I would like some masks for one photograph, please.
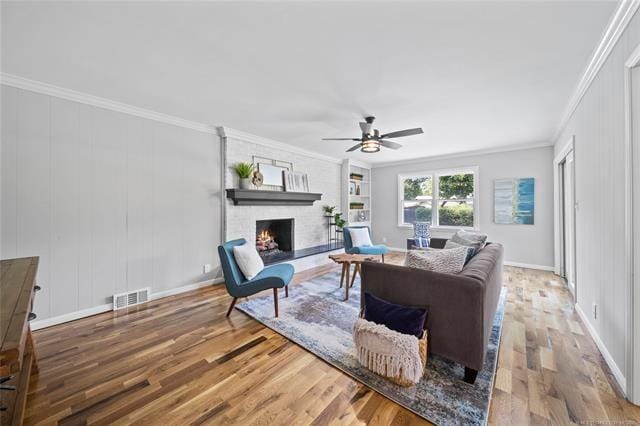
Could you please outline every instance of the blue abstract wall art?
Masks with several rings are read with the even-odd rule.
[[[497,224],[511,224],[534,225],[535,196],[535,178],[514,178],[512,179],[497,179],[494,183],[494,222]]]

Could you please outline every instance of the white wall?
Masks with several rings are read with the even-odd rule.
[[[624,63],[640,41],[640,13],[636,13],[578,106],[569,122],[556,143],[556,152],[560,151],[571,136],[575,134],[575,154],[576,200],[578,207],[576,214],[577,303],[598,335],[615,363],[621,374],[625,374],[625,322],[628,309],[625,286],[625,223],[624,200],[625,195],[624,100]],[[593,319],[592,306],[595,302],[598,306],[598,319]]]
[[[40,256],[38,280],[43,289],[35,299],[35,310],[39,321],[110,303],[114,293],[150,286],[153,294],[212,278],[219,272],[216,246],[221,241],[220,160],[220,144],[218,136],[2,85],[1,203],[0,258]],[[202,275],[204,263],[213,264],[213,274]]]
[[[302,249],[327,243],[327,232],[328,222],[321,207],[325,205],[337,206],[340,212],[341,176],[341,165],[335,161],[304,155],[282,147],[267,146],[233,137],[227,137],[226,158],[227,165],[225,182],[226,188],[238,188],[239,184],[237,176],[232,167],[239,162],[253,162],[253,156],[292,162],[294,171],[308,173],[310,192],[322,193],[322,199],[317,201],[311,206],[235,206],[231,200],[227,199],[226,206],[226,240],[244,238],[248,241],[255,241],[256,220],[268,219],[295,218],[295,249]]]
[[[380,242],[385,237],[389,246],[401,248],[406,247],[406,239],[412,235],[412,228],[398,227],[398,201],[397,179],[398,174],[452,168],[478,166],[480,179],[478,204],[480,209],[479,215],[480,231],[488,234],[491,241],[499,242],[504,245],[506,261],[552,268],[554,259],[553,234],[553,200],[552,147],[539,148],[462,157],[435,159],[383,167],[376,167],[373,172],[373,233],[375,241]],[[535,177],[535,225],[500,225],[493,223],[494,214],[493,205],[494,192],[493,183],[496,178]],[[442,232],[434,231],[434,236],[450,236],[452,231]]]

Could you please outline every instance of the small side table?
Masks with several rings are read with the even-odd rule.
[[[345,301],[349,299],[349,288],[353,286],[357,274],[361,272],[361,264],[365,261],[377,259],[374,256],[354,254],[346,254],[329,255],[329,258],[334,262],[342,265],[342,272],[340,282],[340,288],[345,284]],[[350,279],[350,270],[351,264],[354,264],[353,276]],[[346,277],[346,285],[345,282],[345,275]]]

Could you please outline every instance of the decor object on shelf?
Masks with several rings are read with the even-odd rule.
[[[326,205],[322,207],[325,214],[325,216],[333,216],[336,206],[332,206]]]
[[[251,279],[247,279],[242,273],[236,261],[234,253],[234,247],[241,246],[247,243],[245,239],[237,239],[218,246],[218,251],[223,272],[226,289],[233,299],[226,315],[229,316],[236,302],[239,297],[246,297],[268,289],[273,289],[275,317],[278,317],[278,297],[277,290],[284,287],[285,291],[285,296],[288,297],[288,286],[294,274],[294,267],[286,263],[282,263],[266,267]]]
[[[494,181],[494,222],[497,224],[515,224],[534,225],[535,196],[535,178],[514,178],[512,179],[498,179]]]
[[[364,203],[360,202],[351,202],[350,205],[350,209],[355,210],[359,210],[364,208]]]
[[[369,241],[370,239],[370,228],[367,226],[352,226],[344,228],[344,238],[345,252],[351,254],[379,255],[380,255],[383,263],[384,263],[384,255],[389,252],[389,248],[384,245],[354,246],[351,236],[351,231],[359,229],[365,229],[369,235]]]
[[[289,172],[285,171],[284,173],[285,191],[290,192],[309,192],[308,177],[306,173],[296,172]]]
[[[286,167],[276,166],[272,164],[258,163],[258,168],[259,172],[263,174],[263,184],[265,185],[282,187],[284,185],[283,176],[283,172],[290,171]]]
[[[356,186],[355,195],[360,196],[361,192],[361,188],[359,184],[356,184]]]
[[[293,165],[291,162],[256,156],[252,156],[253,165],[256,165],[256,169],[263,175],[263,185],[265,190],[280,191],[284,190],[284,179],[283,175],[285,171],[293,171]]]
[[[235,164],[234,169],[239,178],[240,182],[240,189],[251,189],[251,176],[254,169],[254,165],[250,163],[244,162],[240,162]]]
[[[360,149],[361,152],[368,153],[374,153],[380,151],[380,147],[390,148],[396,150],[403,146],[393,141],[385,140],[387,139],[422,134],[423,130],[420,128],[415,128],[402,130],[380,135],[379,129],[373,129],[372,124],[376,117],[370,116],[365,118],[365,122],[359,122],[362,133],[361,138],[324,138],[321,140],[346,141],[357,141],[359,143],[345,151],[350,152]]]
[[[359,318],[353,326],[353,338],[359,362],[367,369],[401,386],[407,387],[414,386],[419,382],[423,375],[426,364],[427,348],[426,334],[421,340],[414,336],[397,332],[388,328],[384,325],[378,324]]]
[[[349,194],[351,195],[355,195],[356,191],[356,183],[354,182],[349,182]]]
[[[362,181],[363,179],[363,175],[359,173],[350,173],[350,179],[356,181]]]
[[[252,183],[257,187],[258,187],[262,186],[264,181],[264,177],[262,173],[256,170],[253,174]]]

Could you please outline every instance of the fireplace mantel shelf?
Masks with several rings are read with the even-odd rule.
[[[321,199],[322,193],[291,192],[258,190],[252,190],[229,188],[226,190],[227,198],[233,200],[234,205],[271,205],[296,206],[313,205],[314,202]]]

